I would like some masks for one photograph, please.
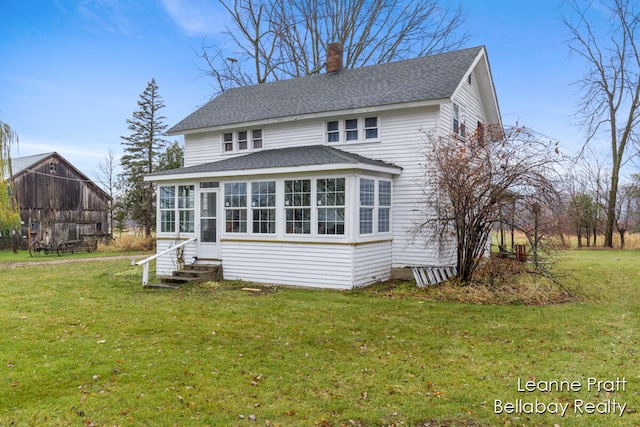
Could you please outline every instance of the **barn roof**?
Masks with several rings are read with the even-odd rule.
[[[226,91],[184,119],[169,130],[169,134],[178,134],[193,130],[261,120],[350,109],[447,98],[452,95],[484,47],[481,46],[445,53],[371,66],[343,70],[339,72],[311,75],[268,83],[234,88]]]
[[[12,158],[11,161],[13,178],[15,178],[19,175],[29,172],[38,165],[43,162],[52,157],[56,157],[59,161],[63,162],[77,174],[79,178],[78,179],[93,187],[108,200],[112,198],[98,185],[57,152],[49,152],[28,156]],[[5,180],[10,177],[5,176]]]
[[[53,155],[55,153],[51,152],[49,153],[45,153],[28,156],[13,158],[11,159],[12,171],[14,176],[19,174],[33,166],[41,162],[45,159]],[[5,179],[9,178],[8,176],[4,176]]]

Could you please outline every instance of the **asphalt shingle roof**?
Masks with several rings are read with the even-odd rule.
[[[435,55],[359,68],[345,69],[337,73],[312,75],[269,83],[230,89],[197,110],[170,129],[169,133],[176,134],[191,130],[283,117],[409,102],[449,98],[451,96],[483,47],[479,46]]]
[[[245,170],[292,167],[331,164],[364,164],[374,166],[392,167],[400,170],[401,168],[390,163],[372,159],[355,154],[346,152],[329,146],[317,145],[313,146],[294,147],[259,151],[241,156],[226,159],[214,162],[153,173],[149,177],[172,175],[217,172],[235,172]]]

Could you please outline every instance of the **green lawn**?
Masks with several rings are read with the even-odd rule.
[[[446,425],[607,426],[640,425],[640,373],[638,335],[640,316],[640,251],[577,251],[564,253],[558,264],[570,277],[566,285],[583,297],[580,302],[546,306],[480,306],[433,301],[406,285],[383,291],[378,288],[346,292],[267,288],[259,294],[243,291],[240,283],[211,284],[174,291],[146,291],[140,286],[141,269],[124,260],[106,260],[50,266],[3,267],[0,254],[0,371],[0,426],[65,425],[178,426],[341,426],[420,425],[436,419]],[[566,405],[566,415],[496,413],[496,402],[498,401]],[[568,381],[580,384],[580,391],[518,392],[518,380],[523,385],[528,381]],[[593,408],[603,411],[611,401],[626,405],[624,414],[575,413],[588,410],[587,403],[602,404]],[[601,382],[601,391],[587,389],[591,377]]]

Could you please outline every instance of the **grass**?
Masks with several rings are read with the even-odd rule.
[[[140,288],[140,267],[131,266],[128,260],[105,260],[49,266],[0,267],[0,323],[4,328],[0,345],[0,426],[8,425],[239,426],[523,425],[602,426],[640,425],[640,367],[638,356],[640,253],[633,251],[573,251],[564,253],[559,265],[570,277],[566,286],[582,297],[579,302],[544,306],[510,305],[476,305],[438,301],[426,290],[418,290],[406,284],[342,292],[268,287],[258,294],[241,290],[247,284],[230,282],[206,284],[174,291],[151,291]],[[495,414],[495,401],[537,400],[547,403],[602,402],[611,399],[627,404],[624,416],[598,414],[577,414],[571,406],[564,417],[547,414]],[[518,392],[519,381],[565,380],[581,382],[581,392]],[[609,381],[625,377],[626,391],[586,390],[588,377]]]

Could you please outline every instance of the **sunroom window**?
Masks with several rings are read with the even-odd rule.
[[[367,179],[362,178],[360,181],[360,211],[359,209],[360,217],[359,224],[360,234],[369,234],[373,233],[373,214],[375,203],[375,180]]]
[[[253,229],[253,233],[268,234],[276,233],[276,220],[275,201],[276,197],[275,192],[275,181],[269,181],[265,182],[251,182],[251,198]]]
[[[342,235],[345,231],[345,178],[327,178],[327,179],[317,179],[317,200],[318,226],[317,233],[325,235]]]
[[[381,233],[390,231],[390,221],[391,199],[391,181],[384,181],[380,180],[378,186],[379,189],[378,194],[378,232]]]
[[[195,189],[194,185],[180,185],[178,186],[159,186],[159,193],[160,229],[160,233],[172,233],[176,232],[193,233],[195,230]]]
[[[225,206],[225,228],[227,232],[238,233],[243,233],[247,231],[247,183],[226,183],[224,200]]]
[[[194,185],[180,185],[178,188],[178,202],[179,224],[179,231],[182,232],[193,233],[195,230],[195,194]]]
[[[172,233],[175,232],[175,186],[161,186],[159,189],[159,198],[160,220],[160,232],[168,232]]]
[[[284,185],[284,194],[285,214],[286,218],[285,223],[285,230],[287,234],[311,234],[311,180],[307,179],[300,180],[285,180]]]

